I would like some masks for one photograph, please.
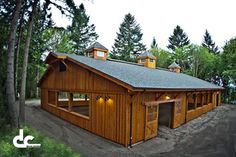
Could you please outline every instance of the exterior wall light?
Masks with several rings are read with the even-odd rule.
[[[171,99],[170,98],[170,96],[166,95],[165,98],[167,100]]]
[[[107,101],[111,98],[109,96],[105,96],[105,101]]]
[[[98,96],[97,95],[96,100],[98,100],[102,99],[102,96]]]

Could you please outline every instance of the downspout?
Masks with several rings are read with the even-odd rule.
[[[129,147],[132,148],[132,123],[133,119],[132,119],[133,105],[133,95],[129,95],[131,96],[130,109],[130,136]]]

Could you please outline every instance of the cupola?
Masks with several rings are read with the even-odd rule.
[[[153,54],[148,51],[141,53],[137,58],[138,64],[144,65],[145,67],[152,68],[156,68],[156,58]]]
[[[181,67],[174,61],[171,65],[168,66],[169,70],[173,72],[180,73],[180,71]]]
[[[86,52],[86,56],[97,59],[106,60],[106,56],[108,52],[108,49],[98,42],[93,43],[91,46],[89,46],[85,52]]]

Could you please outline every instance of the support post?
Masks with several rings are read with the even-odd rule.
[[[133,105],[133,95],[131,95],[131,99],[130,108],[130,138],[129,145],[131,149],[132,147],[132,123],[133,119],[132,119]]]
[[[58,97],[59,93],[60,92],[55,91],[55,100],[56,98],[55,102],[55,106],[58,107],[58,99],[59,95]]]
[[[69,93],[69,98],[68,107],[69,107],[68,109],[71,113],[71,109],[73,100],[73,93]]]

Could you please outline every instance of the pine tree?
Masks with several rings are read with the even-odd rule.
[[[218,54],[219,53],[218,48],[219,47],[215,45],[215,42],[213,42],[212,38],[208,31],[209,30],[206,30],[204,36],[202,44],[202,46],[207,48],[209,51],[210,52],[216,54]]]
[[[73,42],[73,47],[75,52],[79,54],[83,55],[84,50],[98,38],[98,36],[96,32],[95,31],[95,25],[93,24],[89,25],[89,21],[90,17],[86,14],[86,11],[83,4],[82,3],[79,7],[74,9],[73,17],[72,21],[72,25],[68,27],[68,29],[70,32],[70,37]]]
[[[137,24],[137,23],[134,16],[129,13],[125,16],[125,17],[119,28],[119,33],[117,33],[117,39],[115,39],[114,47],[113,45],[112,48],[112,52],[111,57],[123,60],[131,61],[132,60],[137,56],[140,51],[142,51],[146,50],[145,45],[141,42],[143,34],[141,33],[141,29],[139,24]]]
[[[171,43],[167,46],[168,48],[173,50],[174,52],[176,48],[180,48],[186,45],[189,45],[190,41],[188,38],[188,37],[181,27],[178,25],[177,25],[173,32],[173,36],[172,34],[169,38],[169,43]]]
[[[153,37],[153,40],[151,44],[151,49],[157,49],[158,47],[158,45],[156,41],[155,37]]]

